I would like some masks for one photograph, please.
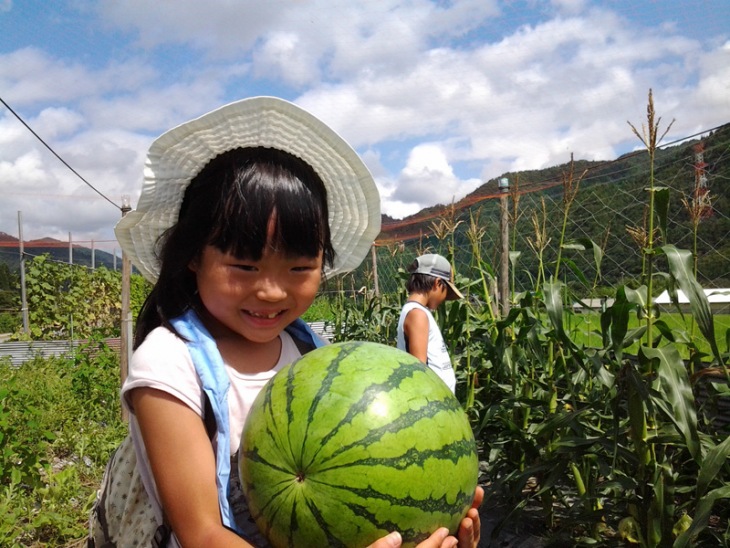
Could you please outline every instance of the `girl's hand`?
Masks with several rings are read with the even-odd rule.
[[[435,532],[425,541],[419,544],[417,548],[462,548],[477,548],[480,538],[480,531],[481,527],[480,518],[478,510],[483,500],[484,492],[481,487],[477,486],[472,505],[467,514],[460,524],[458,534],[458,538],[450,536],[447,528],[440,528]],[[396,532],[393,532],[370,545],[368,548],[400,548],[402,541],[400,534]]]
[[[457,539],[453,536],[449,536],[449,532],[447,528],[440,528],[435,532],[426,540],[419,544],[417,548],[456,548],[458,543]],[[370,545],[368,548],[400,548],[402,541],[401,535],[397,532],[393,532]]]
[[[467,514],[460,524],[458,534],[458,544],[459,548],[477,548],[480,538],[481,527],[479,511],[478,510],[484,498],[484,492],[482,487],[477,486],[472,505]]]

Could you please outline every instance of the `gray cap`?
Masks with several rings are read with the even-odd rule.
[[[419,257],[415,260],[415,268],[409,269],[412,274],[422,274],[429,275],[444,280],[449,288],[447,300],[455,300],[463,298],[462,294],[455,286],[453,280],[453,272],[450,264],[447,259],[440,255],[436,254],[426,254]]]

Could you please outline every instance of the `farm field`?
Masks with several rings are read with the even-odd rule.
[[[587,347],[601,348],[600,321],[600,314],[596,312],[584,312],[578,314],[566,313],[565,318],[567,329],[576,343],[580,342]],[[683,316],[678,313],[661,313],[659,320],[664,321],[672,331],[684,330],[691,332],[694,321],[691,315],[687,314]],[[730,314],[717,314],[713,316],[715,339],[721,350],[726,350],[726,334],[730,327]],[[696,327],[694,331],[696,344],[700,351],[708,355],[711,355],[709,344]],[[641,324],[640,320],[634,315],[629,322],[629,329],[638,328]],[[626,354],[636,354],[640,343],[634,343],[626,349]],[[679,348],[682,359],[689,359],[689,351],[685,345]]]

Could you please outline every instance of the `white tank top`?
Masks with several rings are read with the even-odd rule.
[[[456,383],[455,374],[446,345],[437,323],[430,310],[419,303],[410,301],[403,306],[399,319],[397,330],[397,347],[402,350],[407,351],[407,347],[405,339],[404,328],[405,319],[410,311],[416,308],[422,310],[427,314],[429,325],[427,352],[427,360],[426,364],[444,381],[452,392],[455,392],[455,387]]]

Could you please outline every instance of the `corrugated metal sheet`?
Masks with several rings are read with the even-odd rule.
[[[326,325],[324,321],[318,322],[308,322],[313,331],[320,336],[326,340],[332,342],[334,335],[334,331],[332,325]]]
[[[89,340],[78,340],[74,341],[62,340],[56,341],[13,341],[0,343],[0,359],[9,358],[12,365],[17,366],[33,359],[37,356],[44,358],[50,357],[73,356],[75,350],[87,344]],[[118,352],[120,347],[120,338],[109,338],[104,341],[109,347]]]

